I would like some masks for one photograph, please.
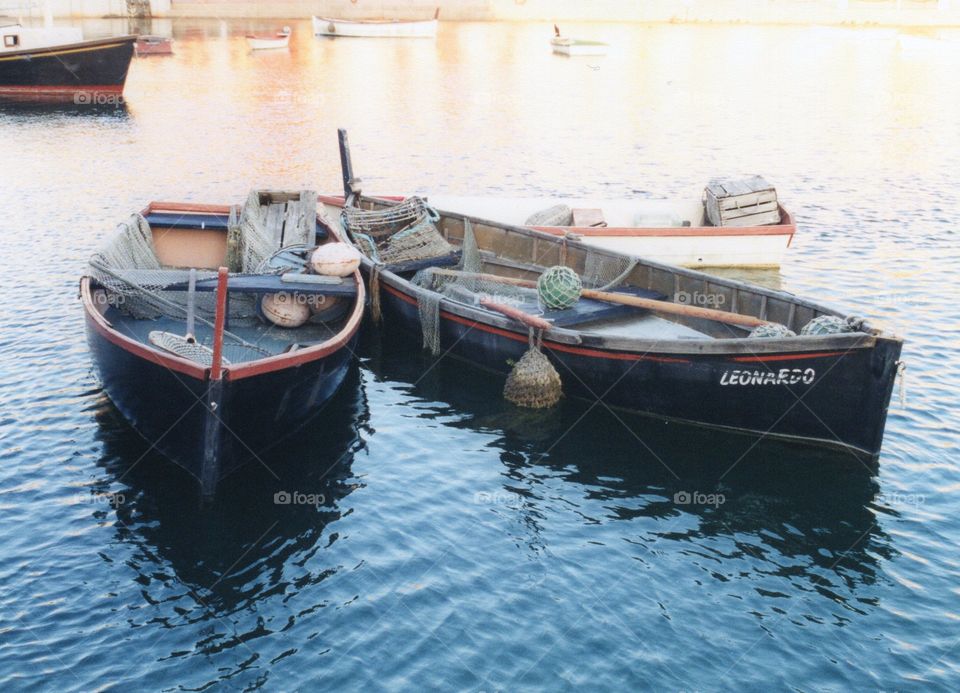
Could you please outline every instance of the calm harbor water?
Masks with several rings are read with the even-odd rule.
[[[248,53],[242,35],[273,24],[174,23],[175,56],[134,60],[122,108],[0,108],[0,510],[0,685],[6,690],[422,689],[955,690],[960,686],[960,524],[957,395],[960,355],[958,199],[960,42],[902,42],[890,31],[757,27],[569,25],[568,33],[610,40],[609,56],[572,60],[549,54],[549,25],[442,24],[437,42],[318,40],[298,21],[289,51]],[[431,360],[412,342],[368,330],[349,381],[312,430],[270,459],[279,479],[257,466],[229,480],[216,506],[198,509],[195,486],[129,430],[101,391],[91,370],[75,288],[87,257],[119,220],[149,200],[240,201],[250,187],[338,189],[335,129],[349,127],[357,171],[370,191],[606,196],[693,194],[713,175],[761,172],[773,181],[801,227],[782,270],[743,276],[852,308],[906,335],[907,402],[892,404],[880,468],[874,475],[854,461],[616,415],[601,405],[572,401],[547,414],[516,412],[500,401],[500,383],[459,363]],[[312,496],[319,504],[275,504],[279,492]]]

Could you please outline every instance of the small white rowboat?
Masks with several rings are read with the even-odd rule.
[[[584,40],[562,37],[554,37],[551,41],[551,45],[554,53],[570,56],[601,56],[607,54],[608,44],[603,42]]]
[[[754,226],[710,226],[706,220],[703,202],[695,199],[689,201],[645,200],[615,200],[507,198],[429,195],[430,204],[437,208],[509,224],[524,225],[559,236],[570,235],[580,238],[585,244],[669,264],[691,267],[778,268],[796,230],[792,216],[779,206],[779,223]],[[572,218],[557,221],[543,220],[544,224],[527,225],[533,214],[560,204],[569,208]]]
[[[368,20],[347,20],[312,16],[314,36],[378,37],[397,38],[401,37],[410,38],[432,38],[436,36],[439,11],[439,7],[432,20],[392,20],[388,19]]]
[[[290,27],[285,27],[282,31],[277,32],[274,36],[265,36],[247,35],[246,40],[251,50],[275,49],[279,49],[288,47],[291,34]]]

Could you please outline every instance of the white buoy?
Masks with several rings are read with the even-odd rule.
[[[311,255],[310,264],[312,271],[321,275],[344,277],[349,276],[360,266],[361,256],[358,250],[345,243],[337,242],[319,246]]]
[[[284,292],[263,295],[261,302],[261,311],[268,320],[279,327],[290,328],[296,328],[307,322],[311,315],[311,310],[305,296]]]

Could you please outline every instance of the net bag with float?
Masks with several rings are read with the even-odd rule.
[[[547,302],[544,289],[518,286],[476,273],[438,268],[427,268],[417,273],[412,280],[414,284],[426,290],[420,294],[418,302],[420,313],[424,347],[436,355],[440,349],[439,304],[444,299],[500,311],[515,319],[535,319]],[[531,408],[545,408],[555,405],[562,396],[562,384],[559,374],[542,350],[542,328],[529,327],[530,347],[513,367],[505,382],[504,397],[516,405]],[[580,278],[570,268],[558,267],[546,271],[542,277],[561,276],[560,281],[549,280],[544,283],[554,305],[562,303],[568,307],[579,299]],[[570,289],[573,285],[577,287],[575,293]]]

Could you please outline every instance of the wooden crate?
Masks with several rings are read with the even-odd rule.
[[[703,199],[707,218],[713,226],[736,226],[740,227],[776,224],[780,222],[780,215],[776,190],[760,176],[753,176],[748,178],[733,180],[713,180],[705,187]]]

